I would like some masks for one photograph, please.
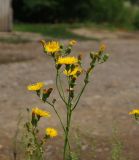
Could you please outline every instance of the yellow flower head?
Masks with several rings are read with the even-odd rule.
[[[43,82],[39,82],[28,86],[27,89],[30,91],[37,91],[41,89],[44,85],[44,83]]]
[[[67,76],[76,76],[77,74],[82,72],[82,69],[79,67],[75,67],[73,70],[69,69],[68,71],[66,70],[65,69],[63,73]]]
[[[104,52],[106,49],[106,45],[105,44],[101,44],[99,50],[99,51]]]
[[[45,134],[51,138],[56,137],[58,134],[56,130],[52,128],[46,128],[45,132],[47,133]]]
[[[70,44],[71,46],[76,45],[77,41],[76,40],[72,40],[69,42],[69,46]]]
[[[139,115],[139,110],[137,109],[132,110],[130,113],[129,111],[129,115]]]
[[[43,40],[44,51],[45,49],[46,52],[53,53],[60,51],[60,46],[59,42],[55,41],[53,41],[46,43],[45,41],[45,44]]]
[[[32,110],[32,114],[34,114],[41,117],[50,117],[51,116],[50,113],[40,109],[36,107],[37,108],[33,108]]]
[[[57,64],[62,64],[60,65],[64,64],[68,65],[69,64],[74,64],[78,63],[78,59],[74,57],[60,57],[57,62]]]

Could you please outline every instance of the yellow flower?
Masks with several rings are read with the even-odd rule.
[[[27,89],[30,91],[37,91],[41,89],[44,85],[44,83],[43,82],[39,82],[28,86]]]
[[[129,111],[130,116],[131,114],[136,115],[134,114],[139,115],[139,110],[137,109],[132,110],[130,113]]]
[[[47,43],[45,41],[41,41],[43,45],[45,51],[50,53],[54,53],[60,51],[60,46],[59,42],[56,41],[52,41]]]
[[[74,64],[78,62],[78,59],[74,57],[60,57],[57,62],[57,64],[66,64],[66,65],[70,64]]]
[[[105,44],[101,44],[99,50],[99,51],[104,52],[106,49],[106,45]]]
[[[52,128],[46,128],[46,130],[45,131],[47,136],[50,136],[50,138],[56,137],[58,134],[56,130]]]
[[[50,113],[40,109],[36,107],[37,108],[33,108],[32,111],[32,113],[38,115],[36,116],[45,117],[50,117],[51,116]]]
[[[64,71],[63,73],[67,76],[76,76],[78,74],[76,73],[81,73],[82,71],[83,70],[79,67],[75,67],[74,70],[71,71],[71,69],[67,70],[69,71],[65,70]]]
[[[76,40],[72,40],[69,42],[69,46],[70,44],[71,46],[76,45],[77,41]]]

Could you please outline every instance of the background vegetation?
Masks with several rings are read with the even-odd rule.
[[[21,22],[43,23],[49,22],[50,23],[57,23],[66,22],[70,23],[79,22],[86,22],[86,21],[98,23],[108,23],[113,24],[117,26],[121,25],[123,26],[130,25],[136,27],[134,28],[139,28],[139,0],[84,0],[65,0],[33,0],[13,0],[14,16],[15,20]]]

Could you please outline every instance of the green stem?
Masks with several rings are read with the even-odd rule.
[[[47,103],[51,106],[52,106],[59,120],[64,131],[65,133],[66,130],[60,116],[54,105],[52,104],[48,101],[45,102]]]
[[[67,104],[67,103],[63,97],[62,96],[58,85],[58,81],[59,73],[57,69],[56,80],[56,85],[59,95],[65,104],[66,106]]]
[[[72,111],[75,109],[83,93],[86,87],[87,83],[85,83],[81,91],[75,104],[73,108],[72,107]]]
[[[66,101],[65,98],[65,96],[64,91],[62,86],[61,79],[60,75],[58,73],[59,82],[62,93],[64,101]]]
[[[88,72],[87,71],[84,81],[84,85],[80,93],[74,106],[72,109],[72,111],[75,109],[84,91],[89,81],[88,82],[89,76],[89,74],[91,70]]]
[[[33,128],[32,132],[34,139],[34,143],[36,144],[38,152],[37,150],[37,154],[38,158],[41,158],[38,160],[44,160],[44,159],[41,149],[42,147],[39,143],[36,137],[35,129],[37,128]]]
[[[68,97],[67,112],[67,118],[66,131],[65,136],[64,149],[63,156],[63,160],[66,160],[67,156],[70,156],[70,144],[68,147],[69,138],[69,134],[71,119],[72,113],[71,108],[72,104],[71,103],[70,85],[71,86],[70,82],[70,78],[68,78],[69,93]]]
[[[70,108],[72,107],[70,106],[68,106],[69,110],[68,108],[67,115],[67,123],[65,137],[64,147],[63,160],[66,160],[67,156],[70,156],[70,146],[68,146],[69,138],[69,133],[70,129],[71,119],[72,113]]]
[[[65,135],[66,133],[66,129],[64,125],[58,112],[53,104],[52,104],[48,101],[45,102],[47,103],[52,107],[53,107],[54,110],[59,120],[64,132]],[[70,150],[70,144],[68,139],[68,144]]]

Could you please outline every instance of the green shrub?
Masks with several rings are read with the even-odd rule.
[[[57,0],[25,0],[13,0],[14,16],[16,20],[27,22],[49,22],[53,21],[56,17],[55,17],[57,10],[56,8],[59,8]]]
[[[135,4],[139,4],[139,0],[130,0],[131,3]]]
[[[22,21],[29,22],[71,22],[84,20],[89,18],[92,11],[91,6],[91,4],[92,0],[85,0],[87,1],[79,0],[75,0],[77,1],[71,0],[48,0],[19,0],[13,0],[13,6],[15,14],[14,15],[15,19]]]
[[[129,21],[128,18],[130,18],[126,15],[130,15],[130,13],[128,9],[127,11],[124,5],[124,0],[84,0],[65,0],[19,0],[13,0],[14,16],[17,20],[25,22],[74,22],[91,21],[99,23],[101,22],[106,23],[104,22],[116,24],[120,24],[124,22]]]
[[[135,17],[134,21],[134,25],[138,30],[139,28],[139,10],[138,10]]]
[[[122,22],[125,17],[125,12],[124,14],[125,10],[123,0],[109,0],[111,1],[105,0],[93,0],[92,7],[93,7],[92,9],[93,11],[92,16],[92,20],[96,22],[103,22],[118,23]]]

